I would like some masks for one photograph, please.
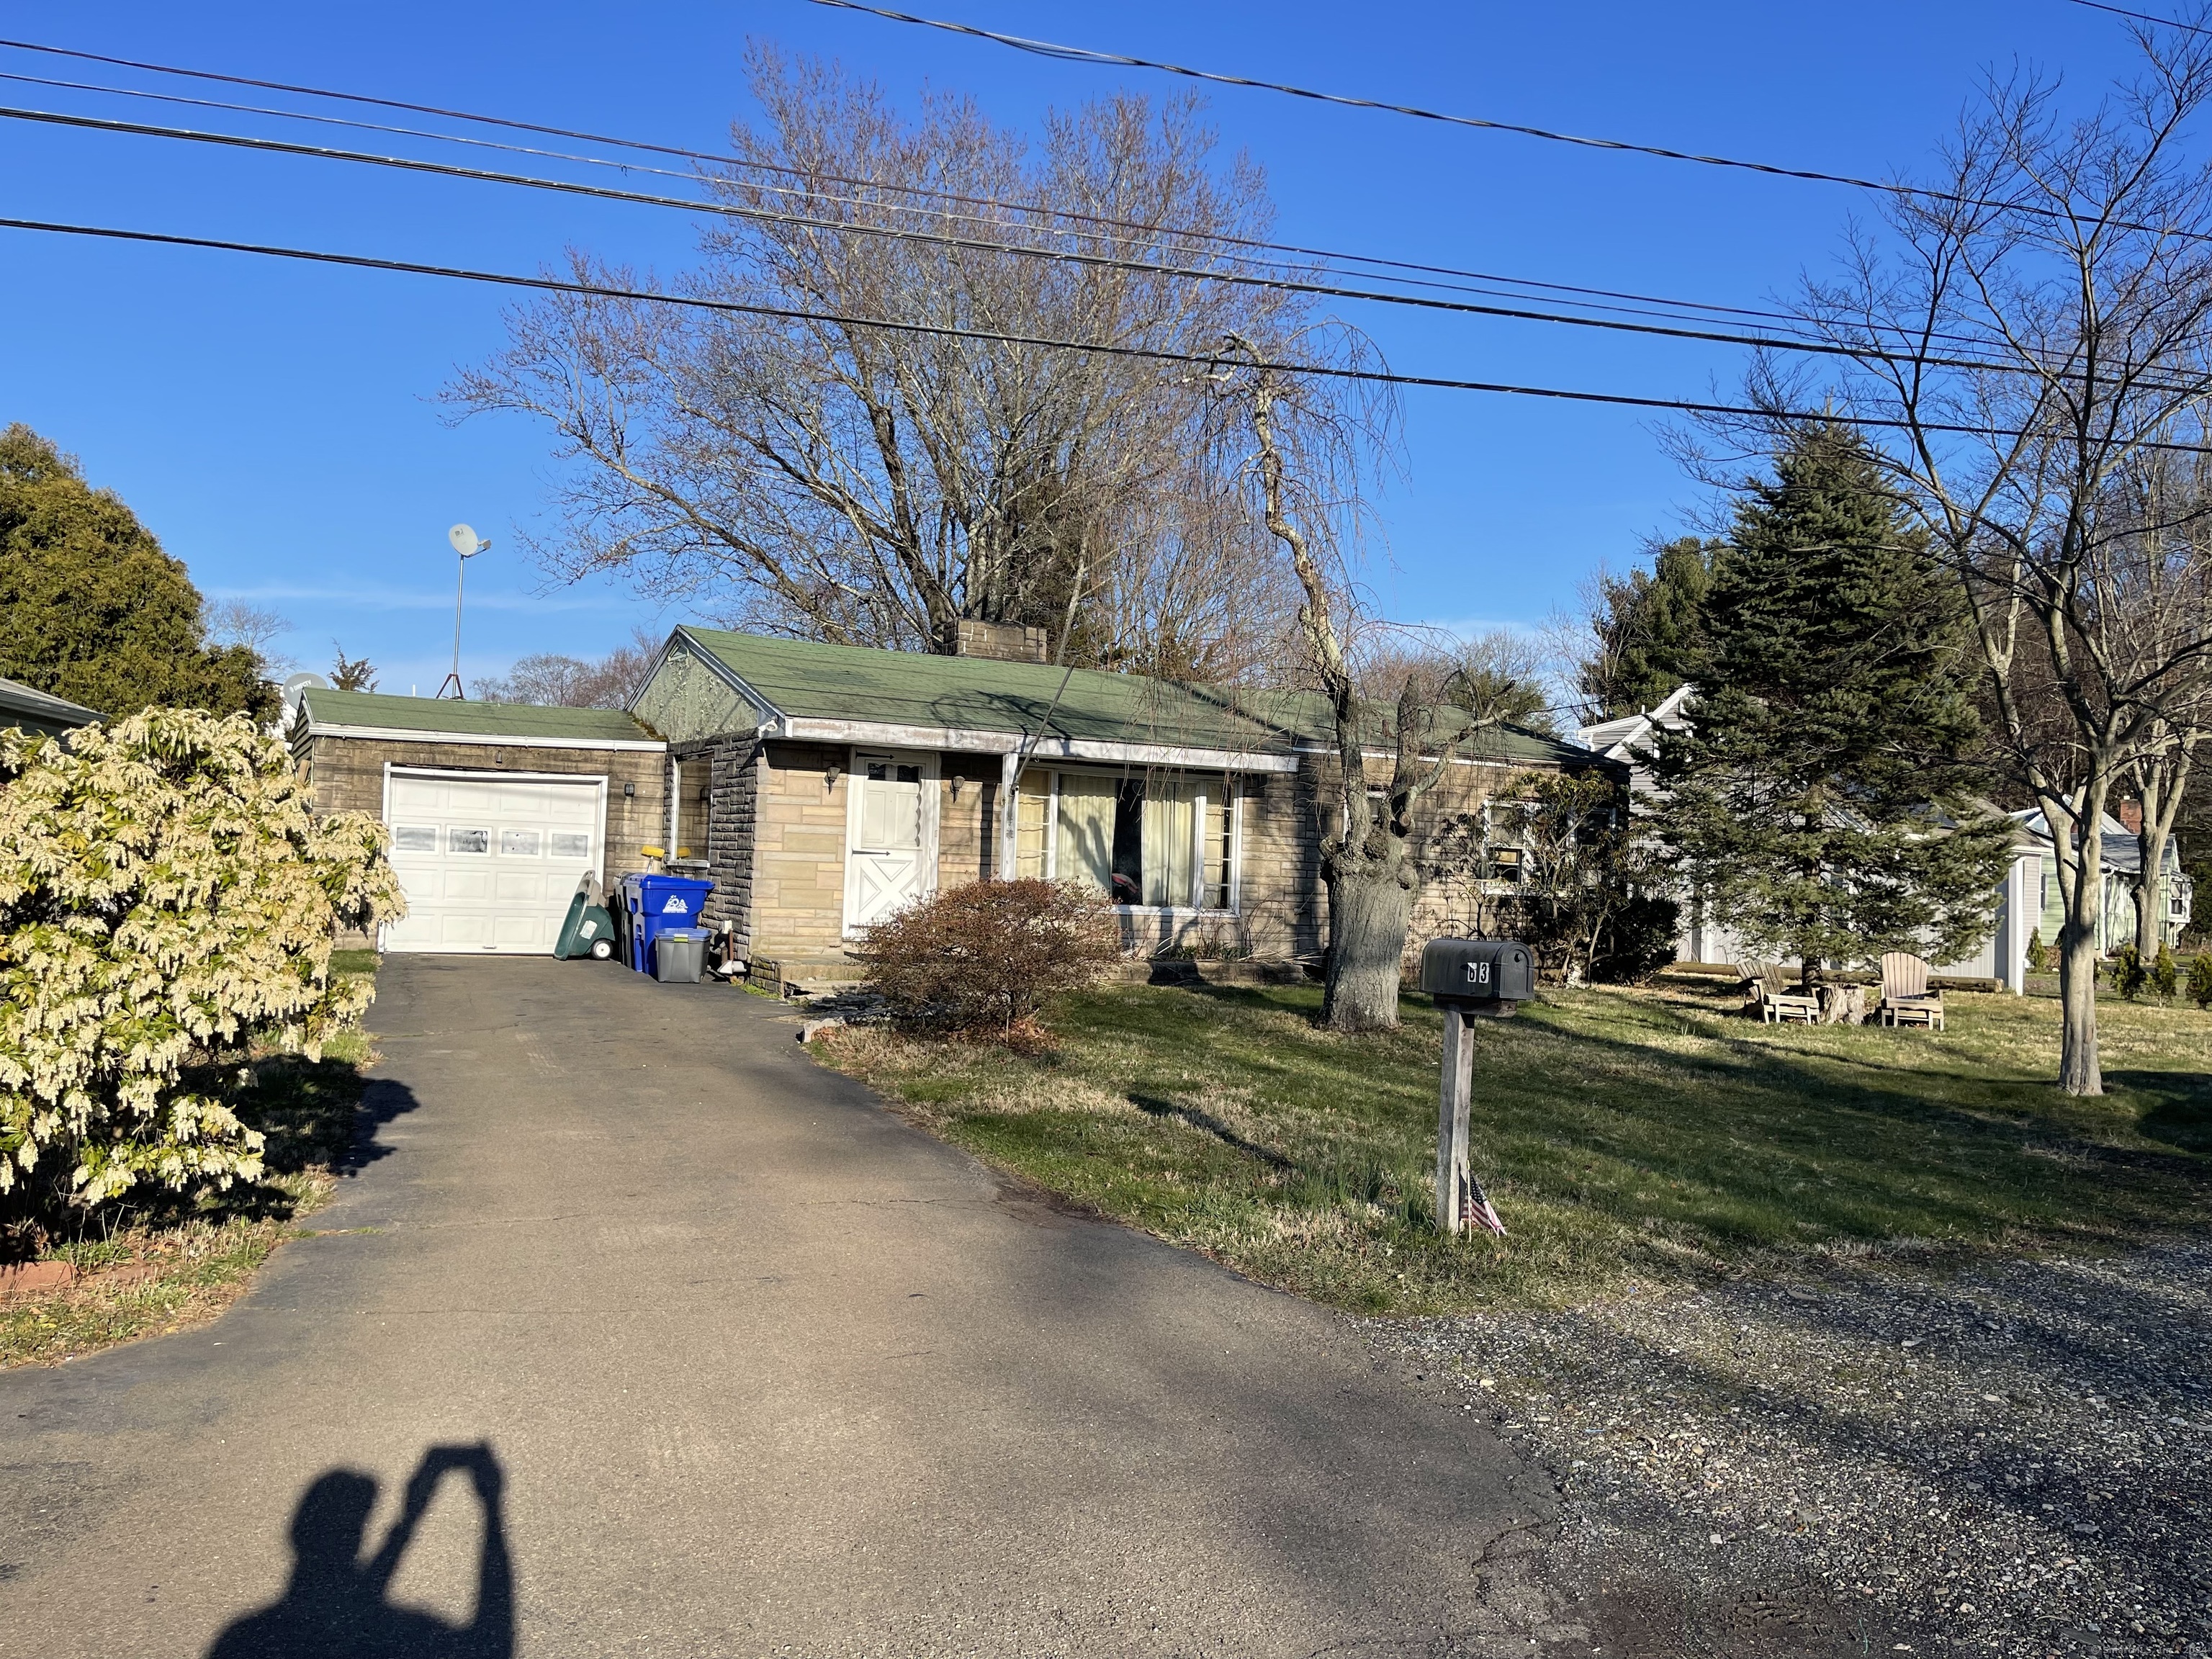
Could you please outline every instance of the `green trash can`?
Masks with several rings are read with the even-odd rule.
[[[588,875],[579,882],[553,951],[557,959],[586,957],[604,962],[614,957],[617,944],[613,918],[598,896],[598,884]]]

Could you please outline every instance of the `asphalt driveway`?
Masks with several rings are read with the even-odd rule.
[[[307,1653],[1241,1655],[1589,1651],[1511,1567],[1549,1511],[1548,1486],[1478,1425],[1378,1375],[1360,1341],[1333,1317],[1129,1231],[1060,1213],[887,1114],[865,1090],[807,1061],[784,1010],[721,987],[663,988],[613,967],[542,960],[397,957],[381,973],[373,1146],[311,1237],[287,1244],[241,1304],[209,1328],[0,1379],[0,1654],[17,1656]]]

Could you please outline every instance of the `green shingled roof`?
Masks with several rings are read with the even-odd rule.
[[[443,699],[432,699],[308,688],[301,694],[314,726],[365,728],[510,739],[538,738],[635,742],[653,737],[622,710],[550,707]]]
[[[782,714],[792,717],[1225,750],[1243,753],[1277,751],[1328,740],[1328,710],[1316,693],[1224,689],[1085,669],[881,650],[688,627],[681,630]],[[1589,753],[1537,734],[1507,729],[1485,738],[1484,752],[1506,761],[1589,761]]]
[[[10,679],[0,678],[0,730],[11,727],[41,735],[58,735],[102,719],[97,711]]]

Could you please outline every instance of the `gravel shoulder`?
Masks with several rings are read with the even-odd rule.
[[[2188,1242],[2101,1259],[1834,1261],[1819,1274],[1613,1297],[1567,1312],[1368,1323],[1368,1338],[1386,1365],[1458,1410],[1476,1413],[1556,1476],[1564,1505],[1549,1572],[1575,1594],[1605,1650],[1813,1654],[1909,1651],[1996,1656],[2164,1653],[2212,1656],[2212,1243]]]

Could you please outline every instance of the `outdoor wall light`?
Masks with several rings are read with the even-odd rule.
[[[841,768],[833,762],[825,768],[825,788],[834,788],[841,775]]]
[[[627,781],[623,784],[623,792],[625,798],[634,798],[635,794],[635,787],[634,782]]]
[[[960,798],[964,779],[956,773],[950,781],[951,799],[957,802]]]

